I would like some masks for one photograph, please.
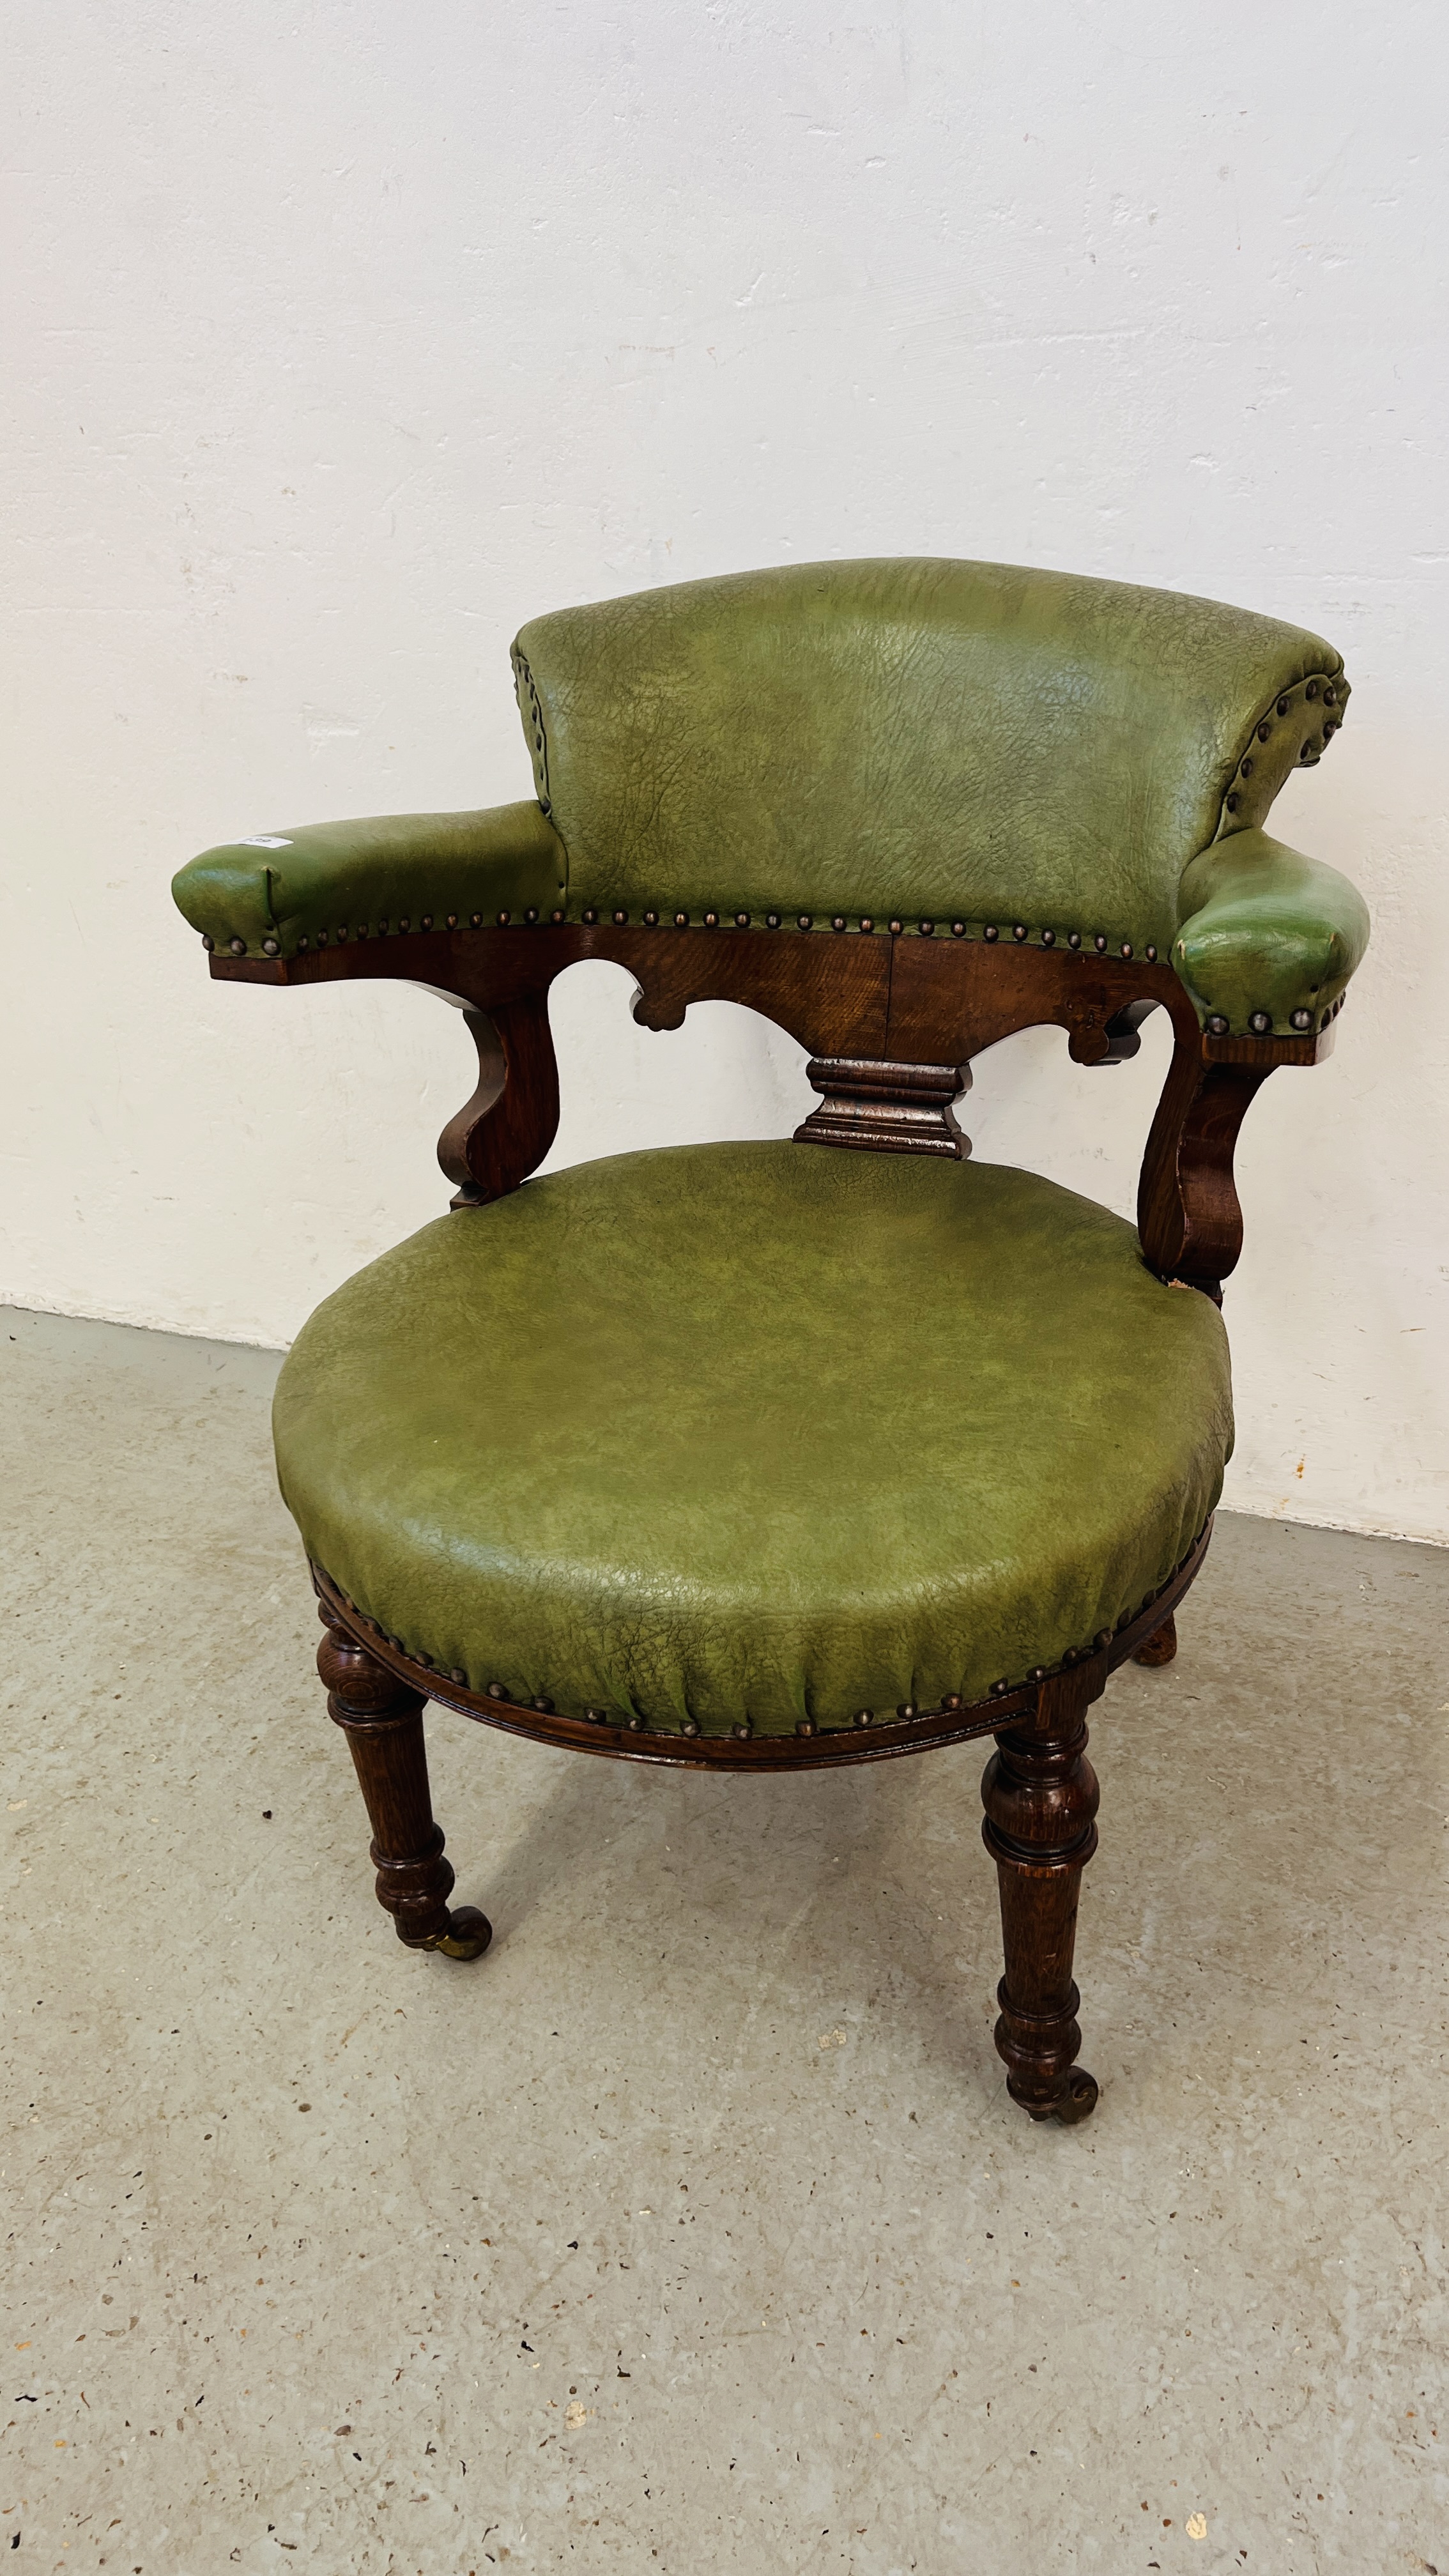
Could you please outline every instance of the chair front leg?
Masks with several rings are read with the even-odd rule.
[[[1088,1738],[1081,1694],[1066,1679],[1043,1686],[1037,1718],[1000,1731],[982,1782],[985,1845],[997,1863],[1005,1958],[994,2042],[1008,2069],[1008,2093],[1035,2119],[1074,2123],[1089,2116],[1099,2096],[1096,2081],[1074,2063],[1081,2045],[1073,1957],[1081,1872],[1097,1848],[1098,1782],[1085,1754]]]
[[[372,1826],[371,1856],[377,1871],[376,1892],[404,1944],[464,1959],[480,1956],[491,1940],[491,1924],[476,1907],[449,1908],[455,1873],[444,1855],[444,1835],[433,1819],[423,1726],[424,1699],[363,1649],[323,1608],[320,1613],[327,1632],[318,1651],[318,1671],[328,1690],[328,1712],[345,1733]]]

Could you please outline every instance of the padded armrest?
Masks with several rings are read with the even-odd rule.
[[[1171,952],[1176,969],[1213,1035],[1261,1035],[1319,1028],[1366,951],[1370,929],[1368,910],[1356,888],[1337,871],[1252,828],[1212,843],[1183,873],[1180,898],[1183,918]]]
[[[491,926],[501,912],[545,918],[565,900],[567,865],[563,843],[538,804],[531,800],[475,812],[353,819],[264,834],[208,850],[188,863],[173,880],[173,896],[184,917],[217,951],[286,957],[349,932],[354,936],[420,926],[424,916],[467,924],[480,914]]]

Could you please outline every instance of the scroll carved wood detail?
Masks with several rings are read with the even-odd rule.
[[[1138,1204],[1139,1233],[1149,1266],[1215,1296],[1241,1251],[1242,1227],[1232,1160],[1241,1121],[1267,1074],[1282,1064],[1314,1064],[1330,1051],[1334,1029],[1305,1037],[1215,1038],[1203,1033],[1185,988],[1167,963],[1059,949],[918,936],[565,923],[514,928],[438,930],[275,961],[211,957],[215,979],[290,985],[378,977],[412,980],[461,998],[480,1053],[474,1095],[443,1132],[438,1154],[463,1206],[483,1204],[517,1187],[546,1155],[559,1123],[558,1077],[548,1019],[548,992],[557,975],[584,957],[616,962],[637,976],[634,1017],[652,1030],[678,1028],[691,1002],[727,998],[762,1012],[808,1048],[822,1103],[797,1133],[815,1143],[961,1155],[968,1147],[950,1112],[971,1060],[1020,1028],[1058,1024],[1078,1064],[1120,1063],[1138,1052],[1140,1024],[1159,1006],[1173,1022],[1175,1049],[1144,1154]]]

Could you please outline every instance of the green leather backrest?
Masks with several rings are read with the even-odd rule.
[[[541,801],[567,848],[569,915],[585,907],[763,913],[950,919],[1107,936],[1167,954],[1179,920],[1178,885],[1189,862],[1220,834],[1261,824],[1287,772],[1318,757],[1347,697],[1340,657],[1314,634],[1215,602],[1095,579],[967,561],[891,559],[779,568],[680,585],[540,617],[523,628],[513,649],[519,697]]]

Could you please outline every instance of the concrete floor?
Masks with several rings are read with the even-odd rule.
[[[1087,2060],[1104,2088],[1090,2125],[1037,2130],[1008,2104],[989,2036],[998,1956],[993,1875],[979,1842],[979,1747],[842,1775],[761,1783],[633,1771],[434,1719],[434,1787],[465,1899],[485,1903],[497,1938],[477,1966],[405,1954],[372,1898],[361,1803],[311,1670],[317,1631],[303,1565],[269,1475],[267,1354],[7,1312],[0,1335],[7,1454],[4,2291],[3,2565],[171,2576],[298,2568],[448,2576],[489,2568],[878,2575],[1168,2570],[1211,2576],[1449,2568],[1444,2086],[1449,1552],[1228,1518],[1183,1617],[1177,1665],[1121,1675],[1097,1717],[1103,1848],[1085,1883],[1079,1954]]]

